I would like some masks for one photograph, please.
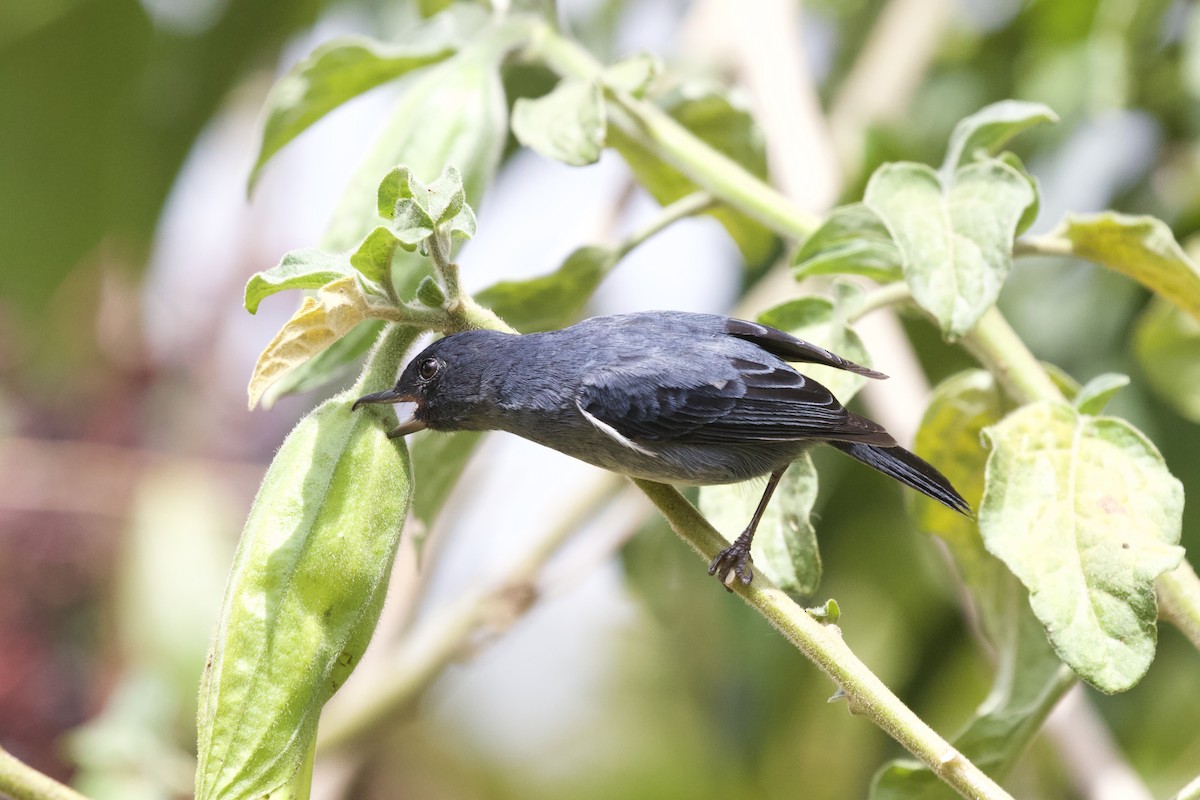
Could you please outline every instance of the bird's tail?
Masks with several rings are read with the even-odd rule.
[[[902,447],[882,447],[874,445],[830,440],[828,443],[854,458],[942,503],[948,507],[967,516],[971,516],[971,508],[945,477],[927,462]]]

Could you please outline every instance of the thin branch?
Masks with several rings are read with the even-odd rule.
[[[34,769],[13,756],[0,746],[0,795],[7,795],[16,800],[88,800],[85,796],[52,778]]]

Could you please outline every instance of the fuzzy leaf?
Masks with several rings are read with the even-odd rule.
[[[822,225],[803,244],[793,259],[794,273],[797,279],[816,275],[839,274],[859,274],[885,284],[901,278],[901,255],[886,227],[874,212],[861,203],[855,203],[834,209]]]
[[[244,306],[252,314],[256,313],[261,301],[274,293],[289,289],[317,289],[333,281],[352,275],[353,271],[343,254],[333,254],[315,249],[289,251],[275,267],[254,274],[248,282],[244,294]]]
[[[371,308],[356,276],[348,276],[328,284],[320,289],[315,297],[306,297],[300,308],[266,347],[258,359],[248,387],[249,407],[253,409],[268,386],[285,374],[323,351],[371,315]]]
[[[365,320],[326,349],[282,375],[263,392],[259,402],[266,409],[270,409],[280,397],[307,392],[340,380],[347,381],[356,373],[359,362],[378,338],[384,326],[383,320]]]
[[[546,157],[574,166],[583,166],[597,161],[604,146],[607,121],[603,96],[599,85],[593,80],[569,78],[563,80],[549,93],[537,99],[519,98],[513,106],[512,131],[519,142]]]
[[[1153,582],[1157,576],[1177,566],[1183,556],[1179,542],[1183,502],[1183,486],[1171,475],[1154,445],[1130,424],[1120,419],[1087,416],[1064,404],[1043,402],[1026,405],[983,433],[992,446],[978,523],[988,550],[1004,561],[1030,592],[1030,602],[1060,657],[1090,684],[1107,693],[1123,691],[1137,683],[1152,661],[1156,642],[1157,608]]]
[[[618,91],[626,92],[636,97],[641,97],[649,86],[663,71],[662,61],[656,56],[648,53],[642,53],[619,60],[604,70],[600,79],[604,85]]]
[[[1126,375],[1114,373],[1105,373],[1097,376],[1081,387],[1073,398],[1072,403],[1081,414],[1097,415],[1102,412],[1115,393],[1129,384],[1131,380]]]
[[[942,170],[943,177],[948,180],[956,171],[981,155],[986,156],[996,156],[1010,139],[1029,128],[1045,123],[1056,123],[1059,118],[1055,112],[1043,104],[1016,100],[1006,100],[992,104],[965,118],[957,124],[951,136]]]
[[[901,252],[905,276],[911,287],[915,301],[937,318],[945,335],[953,340],[970,330],[982,314],[995,302],[1010,269],[1013,235],[1025,209],[1034,201],[1034,194],[1026,178],[998,159],[972,163],[956,172],[953,185],[946,187],[937,172],[924,165],[904,162],[887,164],[877,170],[866,187],[865,204],[881,218]]]

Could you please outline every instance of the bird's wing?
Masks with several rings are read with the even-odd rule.
[[[815,363],[853,372],[873,379],[887,379],[887,375],[859,365],[816,345],[769,326],[737,319],[729,318],[726,324],[726,332],[730,335],[749,342],[786,361]]]
[[[575,400],[581,412],[601,430],[635,449],[642,449],[639,443],[668,441],[681,444],[714,444],[827,439],[892,446],[896,443],[878,424],[847,411],[825,387],[768,357],[754,358],[749,349],[737,356],[697,363],[684,360],[669,365],[652,358],[631,359],[596,370],[586,376]]]

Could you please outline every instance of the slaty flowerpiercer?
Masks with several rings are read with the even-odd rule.
[[[722,316],[671,311],[654,311],[592,318],[558,331],[520,335],[478,329],[457,333],[434,342],[407,365],[394,388],[357,399],[353,408],[372,403],[412,403],[411,411],[389,435],[395,437],[427,428],[439,431],[504,430],[608,470],[653,481],[685,485],[726,484],[769,475],[765,491],[746,529],[710,565],[709,571],[728,585],[735,575],[744,584],[751,582],[750,547],[758,523],[784,471],[806,448],[821,441],[960,512],[969,514],[969,505],[934,467],[900,446],[879,424],[845,409],[828,389],[794,369],[788,362],[818,363],[875,378],[887,377],[772,327]]]

